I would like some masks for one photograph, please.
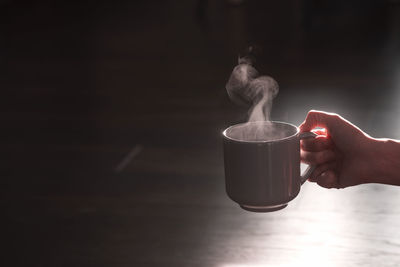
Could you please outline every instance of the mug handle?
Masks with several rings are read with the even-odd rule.
[[[317,167],[314,165],[309,165],[302,175],[300,177],[301,185],[303,185],[308,178],[315,169]],[[302,139],[310,138],[314,138],[318,135],[312,132],[304,132],[299,134],[299,138]]]

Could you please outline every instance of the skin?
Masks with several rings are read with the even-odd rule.
[[[365,133],[353,124],[336,114],[312,110],[308,114],[305,120],[300,126],[300,132],[314,131],[319,135],[314,139],[306,139],[301,141],[301,159],[304,163],[316,165],[316,169],[309,177],[309,182],[315,182],[319,185],[326,188],[345,188],[351,186],[367,183],[378,183],[396,185],[400,185],[400,141],[389,139],[379,139],[373,138]],[[315,130],[315,128],[324,128],[325,130]]]

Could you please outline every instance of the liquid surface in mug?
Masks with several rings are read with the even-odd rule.
[[[285,138],[295,134],[297,130],[295,127],[286,124],[266,121],[261,121],[257,122],[250,122],[236,125],[228,129],[226,135],[230,138],[240,141],[273,141]]]

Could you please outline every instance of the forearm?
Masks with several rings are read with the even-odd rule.
[[[376,154],[374,159],[375,163],[374,165],[375,173],[375,178],[377,183],[396,185],[400,185],[400,141],[391,139],[375,139],[377,146]]]

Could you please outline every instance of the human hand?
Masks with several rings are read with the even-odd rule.
[[[301,141],[301,160],[308,164],[316,165],[316,168],[310,176],[309,181],[318,183],[320,186],[328,188],[343,188],[364,183],[372,182],[376,173],[375,162],[377,146],[377,140],[370,137],[353,124],[336,114],[319,111],[310,111],[305,120],[300,126],[300,132],[307,132],[313,130],[319,135],[313,139],[306,139]],[[314,129],[318,127],[325,128],[326,133]]]

